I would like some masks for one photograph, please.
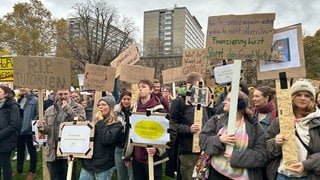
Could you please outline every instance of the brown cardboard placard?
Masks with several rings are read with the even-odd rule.
[[[146,67],[134,65],[122,65],[121,67],[120,76],[120,80],[132,83],[137,83],[142,79],[147,79],[152,80],[154,79],[155,69],[155,68]]]
[[[208,18],[208,26],[206,44],[206,48],[208,61],[216,61],[219,59],[267,59],[267,57],[271,55],[270,48],[272,41],[272,36],[274,31],[273,26],[275,17],[275,13],[268,13],[266,14],[259,14],[237,15],[212,16]],[[212,63],[217,65],[218,63]]]
[[[203,75],[205,75],[207,66],[206,50],[203,48],[199,48],[195,49],[184,49],[183,54],[182,60],[183,72],[186,75],[190,73],[191,72],[197,72]]]
[[[273,79],[277,79],[279,73],[285,71],[288,78],[301,77],[306,77],[305,62],[304,56],[303,41],[301,26],[301,24],[294,25],[277,29],[273,37],[273,47],[271,47],[274,51],[275,54],[276,47],[280,41],[287,44],[287,48],[285,52],[288,56],[286,61],[275,61],[271,59],[266,61],[267,60],[260,60],[257,64],[257,80]]]
[[[184,67],[182,66],[178,67],[164,70],[162,72],[163,84],[167,84],[175,82],[184,81],[186,78],[186,76],[184,72],[183,71]]]
[[[107,91],[112,92],[114,88],[114,82],[116,70],[115,68],[109,66],[105,66],[92,64],[86,63],[85,67],[84,82],[84,88],[93,90],[102,91]]]
[[[110,64],[110,66],[116,68],[116,76],[117,78],[120,74],[121,69],[121,65],[132,65],[139,61],[140,59],[138,49],[136,45],[134,44],[132,45],[131,45],[124,51],[113,60]]]
[[[62,58],[52,57],[46,57],[24,56],[18,56],[13,58],[14,70],[14,85],[16,86],[32,88],[37,89],[49,89],[53,90],[62,89],[69,89],[71,85],[71,67],[70,60]]]

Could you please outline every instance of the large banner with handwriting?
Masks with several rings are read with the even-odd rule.
[[[268,14],[260,14],[236,15],[212,16],[208,18],[208,26],[206,43],[206,47],[208,60],[223,59],[267,59],[271,56],[271,52],[270,48],[272,44],[272,40],[274,31],[273,26],[275,18],[275,13],[270,13]]]

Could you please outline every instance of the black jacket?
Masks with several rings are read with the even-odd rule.
[[[117,142],[120,140],[121,136],[122,129],[123,127],[120,121],[116,123],[114,123],[110,125],[106,125],[104,121],[103,120],[96,122],[95,129],[94,146],[93,153],[93,157],[90,159],[84,159],[83,162],[83,168],[88,171],[99,172],[105,171],[115,166],[114,155],[115,147]]]
[[[11,151],[15,148],[17,140],[18,134],[21,128],[21,121],[19,109],[19,106],[15,99],[9,99],[11,100],[6,100],[4,104],[0,109],[0,152],[7,152]]]
[[[190,130],[190,126],[194,123],[194,118],[195,108],[197,107],[190,105],[184,105],[184,101],[185,101],[183,97],[179,97],[175,99],[174,99],[171,104],[171,110],[170,114],[172,119],[175,124],[177,132],[178,132],[179,152],[181,154],[187,154],[192,153],[193,134],[192,134]],[[208,115],[207,110],[206,108],[203,108],[202,119],[202,126],[205,126],[204,125],[208,119]]]

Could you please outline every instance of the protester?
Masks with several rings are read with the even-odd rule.
[[[80,175],[80,180],[111,180],[113,169],[115,165],[114,155],[116,143],[120,140],[123,127],[116,114],[113,110],[116,103],[113,96],[103,96],[98,102],[98,111],[95,115],[95,131],[94,140],[93,157],[90,159],[83,159],[83,164]]]
[[[192,153],[193,134],[199,132],[201,128],[198,124],[194,124],[194,120],[195,106],[185,104],[185,96],[180,96],[172,101],[170,114],[176,126],[178,134],[178,139],[179,147],[178,145],[179,153],[178,151],[179,164],[177,169],[179,178],[181,173],[181,179],[186,180],[192,180],[192,172],[195,165],[198,159],[199,153]],[[203,79],[201,73],[192,72],[187,75],[186,82],[192,85],[196,85],[199,81],[203,83]],[[203,108],[202,117],[203,126],[208,119],[208,114],[206,108]]]
[[[37,125],[41,133],[47,134],[47,142],[45,147],[46,155],[46,161],[51,180],[57,180],[66,179],[67,173],[67,159],[62,158],[56,156],[57,146],[59,138],[59,127],[62,122],[69,122],[73,121],[76,116],[80,122],[85,120],[85,112],[83,106],[75,102],[70,96],[70,91],[67,89],[61,89],[56,91],[55,95],[56,95],[54,104],[48,108],[45,112],[44,116],[44,120],[39,120]],[[75,167],[73,167],[74,171],[72,176],[75,180]]]
[[[74,90],[71,94],[71,96],[75,102],[80,103],[81,103],[82,100],[80,92],[78,90]]]
[[[153,82],[154,87],[153,94],[159,98],[161,103],[164,107],[167,112],[170,112],[170,106],[168,102],[163,96],[161,92],[161,85],[159,80],[158,79],[154,79]]]
[[[267,159],[266,148],[263,130],[251,116],[251,112],[249,108],[249,101],[247,95],[240,91],[239,93],[235,126],[235,132],[233,133],[228,132],[228,124],[230,105],[230,101],[231,93],[228,93],[223,103],[224,105],[223,109],[226,113],[213,116],[205,125],[200,134],[200,148],[211,157],[211,163],[209,167],[209,180],[222,179],[240,179],[247,180],[251,179],[254,180],[262,179],[262,173],[260,168],[265,164]],[[232,152],[226,152],[226,145],[230,145],[233,146]]]
[[[255,89],[254,91],[252,100],[254,105],[253,115],[255,120],[257,120],[263,129],[265,132],[273,120],[277,117],[277,112],[275,104],[273,100],[274,99],[275,91],[269,87],[267,86],[263,86]]]
[[[164,148],[146,147],[134,146],[132,155],[133,161],[132,159],[132,164],[134,179],[139,180],[149,180],[148,165],[148,155],[152,155],[154,160],[154,180],[162,180],[162,163],[168,159],[166,155],[166,149]],[[138,99],[136,103],[133,107],[133,112],[147,112],[148,109],[154,113],[159,112],[165,113],[166,111],[160,100],[157,96],[153,94],[154,88],[153,84],[150,80],[144,79],[139,81],[138,86]],[[174,129],[171,129],[169,133],[170,133],[170,139],[174,139],[175,133]]]
[[[21,97],[17,100],[20,105],[20,114],[22,121],[22,125],[20,133],[18,137],[17,146],[17,173],[19,174],[23,173],[24,162],[25,158],[26,146],[29,154],[30,154],[29,171],[28,176],[27,174],[26,180],[31,180],[35,177],[37,162],[37,153],[36,148],[33,143],[32,122],[32,120],[37,120],[38,118],[38,99],[37,97],[31,89],[27,88],[20,88]]]
[[[295,129],[295,139],[298,157],[298,162],[292,164],[287,168],[285,168],[282,153],[282,145],[287,139],[286,134],[281,133],[278,119],[272,122],[266,134],[267,142],[267,150],[270,162],[267,168],[267,174],[269,179],[281,179],[285,180],[294,179],[304,180],[311,179],[320,179],[320,128],[320,110],[316,107],[315,100],[316,95],[315,90],[311,83],[305,80],[298,80],[290,88],[291,93],[293,113],[292,117]]]
[[[125,142],[126,139],[129,138],[129,124],[130,126],[129,117],[130,115],[132,110],[131,101],[132,97],[132,93],[128,91],[125,91],[120,94],[120,103],[116,105],[115,106],[114,110],[117,114],[123,124],[124,127],[121,138],[119,141],[116,146],[115,153],[115,164],[117,172],[117,179],[120,180],[131,180],[135,179],[133,177],[132,164],[130,159],[124,159],[123,157]]]
[[[18,136],[21,126],[21,122],[19,110],[19,106],[14,98],[14,92],[8,87],[0,85],[0,168],[2,169],[3,179],[6,180],[12,180],[12,167],[10,159],[11,153],[14,149],[16,145]],[[1,175],[0,178],[1,180]]]
[[[318,108],[320,108],[320,92],[319,90],[316,94],[316,96],[315,101]]]

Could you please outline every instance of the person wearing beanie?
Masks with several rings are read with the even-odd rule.
[[[79,179],[82,180],[92,179],[101,180],[111,180],[112,174],[115,164],[114,155],[116,143],[120,140],[122,129],[122,125],[113,109],[116,103],[114,97],[110,95],[101,98],[97,103],[98,111],[95,115],[95,129],[94,142],[93,155],[91,159],[82,159],[82,167]]]
[[[115,153],[115,165],[117,172],[117,179],[120,180],[133,180],[133,173],[131,159],[129,158],[125,158],[126,156],[124,153],[125,144],[127,139],[129,140],[129,130],[130,126],[129,121],[129,117],[131,113],[132,109],[131,101],[132,97],[132,93],[128,91],[125,91],[120,94],[120,103],[116,105],[114,109],[117,114],[117,115],[123,124],[124,129],[123,129],[121,138],[117,144],[116,146]]]
[[[269,179],[320,179],[320,133],[320,111],[317,107],[315,101],[315,89],[311,83],[306,80],[298,80],[290,88],[292,100],[293,113],[292,117],[295,129],[295,139],[298,157],[298,162],[292,164],[287,168],[284,167],[282,156],[282,151],[281,147],[286,139],[285,134],[281,134],[278,119],[272,122],[268,129],[266,134],[267,144],[267,150],[270,157],[270,162],[267,168],[267,174]]]
[[[200,134],[199,144],[201,148],[207,155],[211,157],[211,163],[209,166],[209,180],[222,179],[229,179],[258,180],[262,179],[262,174],[261,167],[264,166],[267,160],[267,154],[265,150],[266,146],[264,136],[264,132],[259,124],[252,118],[250,109],[249,108],[249,99],[247,95],[241,91],[239,91],[235,125],[236,128],[234,133],[229,133],[227,128],[228,124],[230,105],[231,93],[228,93],[223,103],[224,104],[223,111],[226,113],[212,116],[204,126]],[[226,152],[226,144],[233,145],[233,149],[231,153]]]

